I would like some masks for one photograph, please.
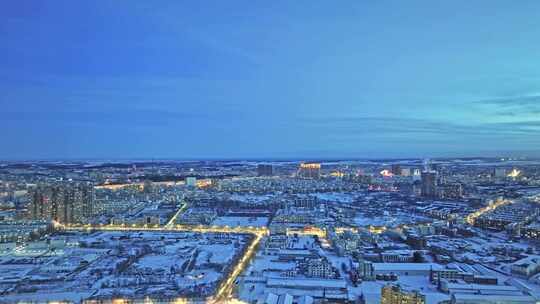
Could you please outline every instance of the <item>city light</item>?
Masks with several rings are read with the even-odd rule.
[[[301,165],[300,163],[300,168],[303,169],[321,169],[321,164],[319,163],[302,163]]]
[[[509,172],[507,176],[512,178],[516,178],[520,176],[521,175],[521,171],[515,168],[510,172]]]
[[[540,28],[540,0],[534,1],[319,1],[313,2],[227,1],[83,1],[4,1],[0,13],[1,115],[0,184],[0,303],[101,304],[386,304],[540,304],[540,70],[538,63]]]
[[[487,213],[507,204],[509,204],[513,202],[509,200],[495,200],[497,201],[490,202],[489,205],[474,212],[468,215],[465,219],[466,222],[472,225],[474,225],[476,219],[483,215],[483,214]]]
[[[384,177],[392,177],[393,175],[393,173],[389,170],[385,169],[381,171],[380,170],[380,175],[382,175]]]

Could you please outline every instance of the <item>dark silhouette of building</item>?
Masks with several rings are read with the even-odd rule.
[[[421,195],[422,197],[431,198],[436,198],[437,196],[437,172],[435,171],[423,171],[421,174]]]
[[[401,175],[401,166],[398,164],[392,164],[391,169],[392,174],[397,176]]]
[[[84,222],[90,217],[96,214],[98,210],[95,205],[95,192],[92,184],[85,183],[59,183],[55,184],[38,185],[31,193],[31,201],[29,210],[31,219],[36,220],[53,220],[62,223],[79,223]]]
[[[274,170],[273,165],[269,164],[258,164],[257,168],[257,172],[258,176],[273,176],[274,174]]]

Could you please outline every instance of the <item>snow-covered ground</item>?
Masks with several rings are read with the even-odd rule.
[[[74,234],[63,237],[78,239],[84,247],[64,247],[60,254],[22,257],[18,255],[0,257],[0,274],[1,292],[5,292],[0,301],[14,302],[23,301],[60,301],[65,300],[77,302],[88,297],[106,299],[119,296],[130,298],[188,296],[192,294],[203,295],[212,295],[236,256],[240,256],[247,243],[246,235],[230,234],[168,232],[98,232],[90,234]],[[25,280],[29,282],[21,284]]]
[[[250,217],[228,216],[223,216],[215,219],[210,225],[223,226],[233,226],[250,227],[248,226],[257,227],[263,227],[267,225],[269,219],[266,217]]]

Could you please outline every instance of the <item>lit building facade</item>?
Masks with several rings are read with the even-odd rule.
[[[96,207],[95,192],[92,184],[85,183],[68,183],[64,184],[40,185],[31,192],[31,202],[29,208],[29,215],[32,220],[53,220],[62,223],[79,223],[84,222],[89,218],[99,213],[100,209]]]
[[[381,304],[425,304],[426,302],[425,295],[420,294],[418,291],[406,291],[402,289],[397,285],[388,285],[383,287],[381,293]]]
[[[257,169],[257,175],[261,177],[262,176],[273,176],[274,174],[274,169],[272,165],[270,164],[258,164]]]
[[[303,178],[312,179],[318,179],[320,178],[321,170],[321,164],[319,163],[301,163],[298,172],[298,176]]]

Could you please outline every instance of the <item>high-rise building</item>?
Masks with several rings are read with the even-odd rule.
[[[40,219],[51,213],[47,208],[52,207],[50,202],[51,198],[49,193],[44,191],[46,190],[40,186],[32,191],[30,195],[31,199],[31,203],[29,209],[29,214],[32,219]]]
[[[398,176],[402,174],[401,167],[399,164],[392,164],[391,167],[391,172],[394,176]]]
[[[321,164],[319,163],[301,163],[298,172],[298,176],[303,178],[314,179],[318,179],[320,178]]]
[[[273,165],[269,164],[258,164],[257,169],[257,175],[260,176],[273,176],[274,174],[273,169]]]
[[[421,196],[428,198],[436,198],[437,196],[437,172],[435,171],[423,171],[421,174]]]
[[[403,289],[398,285],[388,285],[383,287],[381,291],[381,304],[425,304],[426,302],[425,296],[417,291],[413,290],[411,291],[407,291]]]
[[[80,205],[79,203],[80,208],[81,214],[83,221],[91,217],[100,213],[100,208],[98,208],[97,201],[95,197],[95,191],[93,185],[88,183],[84,183],[86,184],[79,185],[79,189],[78,193],[80,193]]]
[[[53,220],[62,223],[79,223],[84,222],[91,217],[99,213],[100,209],[96,205],[95,194],[93,185],[86,183],[67,183],[65,184],[60,184],[40,185],[31,192],[30,217],[35,220]]]

